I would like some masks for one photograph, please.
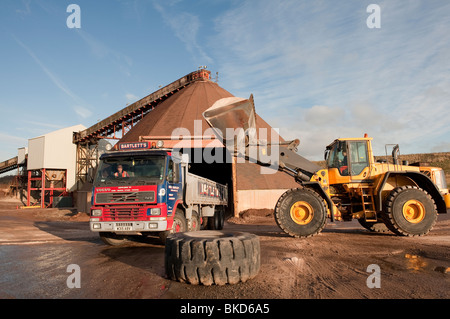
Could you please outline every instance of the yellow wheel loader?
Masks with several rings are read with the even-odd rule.
[[[252,95],[249,99],[237,98],[226,98],[218,101],[202,114],[216,135],[233,155],[247,158],[261,165],[267,165],[261,158],[265,154],[278,155],[277,169],[290,175],[300,184],[298,188],[287,190],[278,200],[274,212],[276,222],[283,231],[294,237],[308,237],[320,233],[325,226],[327,219],[343,221],[358,220],[362,226],[372,231],[381,232],[389,230],[396,234],[404,236],[419,236],[427,234],[436,222],[437,214],[447,213],[450,206],[450,196],[442,168],[411,165],[399,161],[399,145],[390,145],[392,152],[388,158],[375,161],[372,149],[372,139],[366,135],[361,138],[342,138],[334,140],[325,150],[326,169],[324,169],[296,153],[300,140],[278,143],[256,140],[256,122],[254,102]],[[251,151],[252,146],[257,146],[257,151]],[[243,134],[235,134],[240,128]],[[235,132],[230,137],[226,132]]]

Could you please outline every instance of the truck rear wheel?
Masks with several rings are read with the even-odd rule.
[[[306,188],[289,189],[281,196],[276,205],[274,213],[276,222],[282,230],[291,236],[305,238],[320,233],[326,224],[327,212],[323,199],[313,190]]]
[[[399,235],[408,236],[419,236],[427,234],[431,230],[435,223],[437,218],[437,212],[434,200],[432,198],[426,191],[415,186],[401,186],[403,187],[398,187],[391,191],[385,202],[384,220],[387,227],[393,232]]]
[[[233,284],[240,282],[244,282],[256,276],[260,268],[260,247],[259,238],[253,234],[242,232],[229,232],[206,230],[201,231],[171,234],[166,240],[165,253],[165,271],[168,278],[174,280],[196,285],[201,284],[208,286],[214,284],[218,285]]]
[[[210,217],[208,217],[207,228],[207,229],[212,230],[222,230],[224,225],[224,218],[225,213],[223,207],[216,207],[214,214],[214,216]]]

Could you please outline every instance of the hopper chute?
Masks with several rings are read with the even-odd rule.
[[[255,109],[252,95],[249,99],[234,97],[222,98],[217,101],[203,113],[203,116],[208,123],[212,128],[216,136],[228,146],[231,144],[236,145],[236,136],[245,137],[245,144],[256,144],[256,120]],[[235,133],[239,130],[241,130],[238,135]]]
[[[234,97],[224,98],[217,101],[203,113],[203,117],[212,128],[215,134],[226,146],[229,151],[235,156],[243,156],[259,164],[264,165],[261,155],[261,148],[256,152],[249,151],[250,146],[262,146],[264,155],[269,153],[272,157],[276,156],[277,169],[283,171],[296,178],[296,180],[309,181],[312,175],[322,168],[296,153],[297,147],[300,143],[298,139],[291,141],[280,141],[276,143],[258,140],[256,133],[256,113],[252,94],[249,99]],[[239,146],[244,146],[243,152],[239,150]],[[232,134],[238,130],[240,130],[240,134]]]

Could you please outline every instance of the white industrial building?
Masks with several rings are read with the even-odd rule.
[[[65,183],[66,189],[70,192],[74,191],[76,186],[76,154],[77,146],[72,142],[74,132],[78,132],[87,128],[81,124],[61,129],[38,137],[36,137],[28,140],[28,153],[27,170],[29,171],[46,169],[55,170],[66,170]]]
[[[57,130],[28,140],[28,146],[19,148],[17,156],[0,164],[0,169],[2,173],[18,168],[18,172],[14,186],[16,190],[21,189],[20,193],[23,201],[28,206],[53,207],[57,207],[65,201],[66,206],[72,205],[72,200],[71,193],[76,190],[76,171],[77,145],[73,143],[73,133],[87,129],[81,124]]]

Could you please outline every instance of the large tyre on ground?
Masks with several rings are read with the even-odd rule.
[[[244,282],[256,276],[260,268],[260,247],[259,238],[253,234],[242,232],[228,232],[220,231],[204,230],[202,231],[171,234],[166,240],[165,253],[165,271],[168,278],[174,280],[196,285],[201,284],[208,286],[214,284],[218,285],[233,284],[240,282]]]
[[[406,236],[419,236],[427,234],[431,230],[435,223],[437,218],[437,212],[435,203],[431,196],[424,190],[415,186],[402,186],[392,190],[385,201],[384,220],[387,227],[393,232],[399,235]]]
[[[274,214],[276,222],[282,230],[291,236],[304,238],[319,234],[325,226],[327,217],[327,210],[323,199],[313,190],[306,188],[298,188],[286,191],[280,198],[276,204]]]

